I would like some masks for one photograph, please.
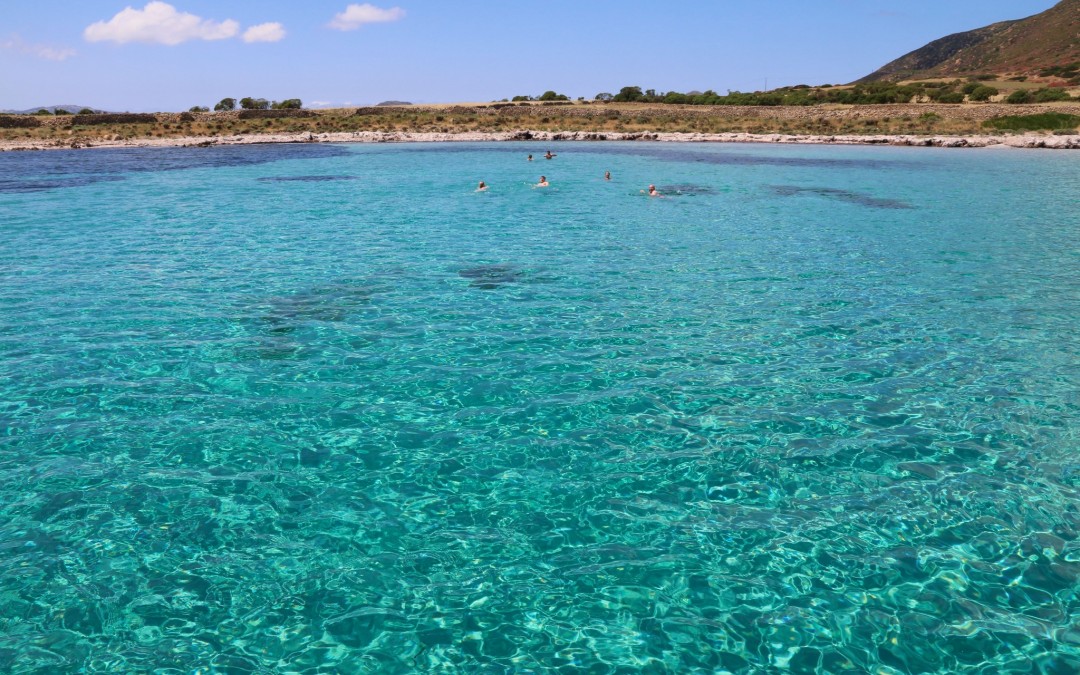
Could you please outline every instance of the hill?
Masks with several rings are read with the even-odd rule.
[[[0,113],[9,114],[33,114],[43,109],[55,114],[56,109],[60,109],[74,114],[88,108],[93,109],[97,112],[105,112],[86,106],[75,105],[69,104],[61,105],[41,106],[23,110],[0,110]]]
[[[901,57],[856,82],[893,81],[974,75],[985,73],[1020,75],[1036,75],[1045,69],[1080,62],[1080,0],[1063,0],[1046,11],[1028,18],[1002,22],[970,31],[949,35]]]

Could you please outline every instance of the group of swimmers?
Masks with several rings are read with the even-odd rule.
[[[662,197],[662,194],[656,189],[655,185],[650,184],[647,191],[642,189],[640,193],[653,197]],[[533,185],[534,188],[542,188],[551,186],[545,175],[541,175],[538,183]],[[489,187],[485,182],[481,180],[476,191],[481,192],[487,191]],[[549,151],[543,157],[549,160],[557,156]],[[605,171],[604,180],[608,181],[612,180],[610,171]],[[533,154],[527,155],[527,161],[533,161]]]
[[[557,156],[557,154],[551,153],[549,149],[544,156],[544,158],[550,160]],[[527,161],[533,161],[533,155],[529,154],[527,157]]]

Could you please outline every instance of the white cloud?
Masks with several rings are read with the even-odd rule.
[[[112,41],[121,44],[132,42],[154,43],[172,46],[192,40],[217,40],[235,37],[239,32],[239,24],[232,19],[219,22],[204,19],[192,14],[180,12],[167,3],[156,0],[148,3],[141,11],[127,7],[107,22],[99,21],[87,27],[84,32],[85,39],[90,42]]]
[[[272,23],[265,23],[250,27],[244,32],[242,38],[245,43],[265,42],[276,42],[282,40],[286,35],[286,31],[281,23],[274,22]]]
[[[0,43],[1,49],[14,51],[47,60],[61,62],[75,55],[76,51],[70,48],[59,48],[41,44],[31,44],[24,41],[17,35],[13,35],[8,39]]]
[[[398,21],[406,16],[406,11],[398,7],[385,9],[366,3],[364,4],[350,4],[344,12],[336,14],[333,20],[328,24],[330,28],[343,31],[349,31],[357,29],[366,24]]]

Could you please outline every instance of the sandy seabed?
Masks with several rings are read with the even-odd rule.
[[[1047,135],[1039,134],[951,136],[947,135],[810,135],[723,133],[716,134],[661,132],[559,132],[535,131],[439,133],[423,132],[364,132],[247,134],[239,135],[130,139],[114,141],[88,141],[76,138],[59,140],[0,140],[0,151],[19,151],[94,148],[198,147],[271,143],[381,143],[426,142],[575,141],[627,141],[809,144],[882,145],[921,147],[974,148],[997,147],[1062,149],[1080,149],[1080,134],[1064,135]]]

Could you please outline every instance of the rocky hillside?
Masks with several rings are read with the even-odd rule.
[[[1058,4],[1043,13],[1024,19],[1003,22],[939,39],[888,64],[858,82],[891,81],[972,75],[987,73],[1013,75],[1036,75],[1044,69],[1080,62],[1080,0],[1062,0]]]

